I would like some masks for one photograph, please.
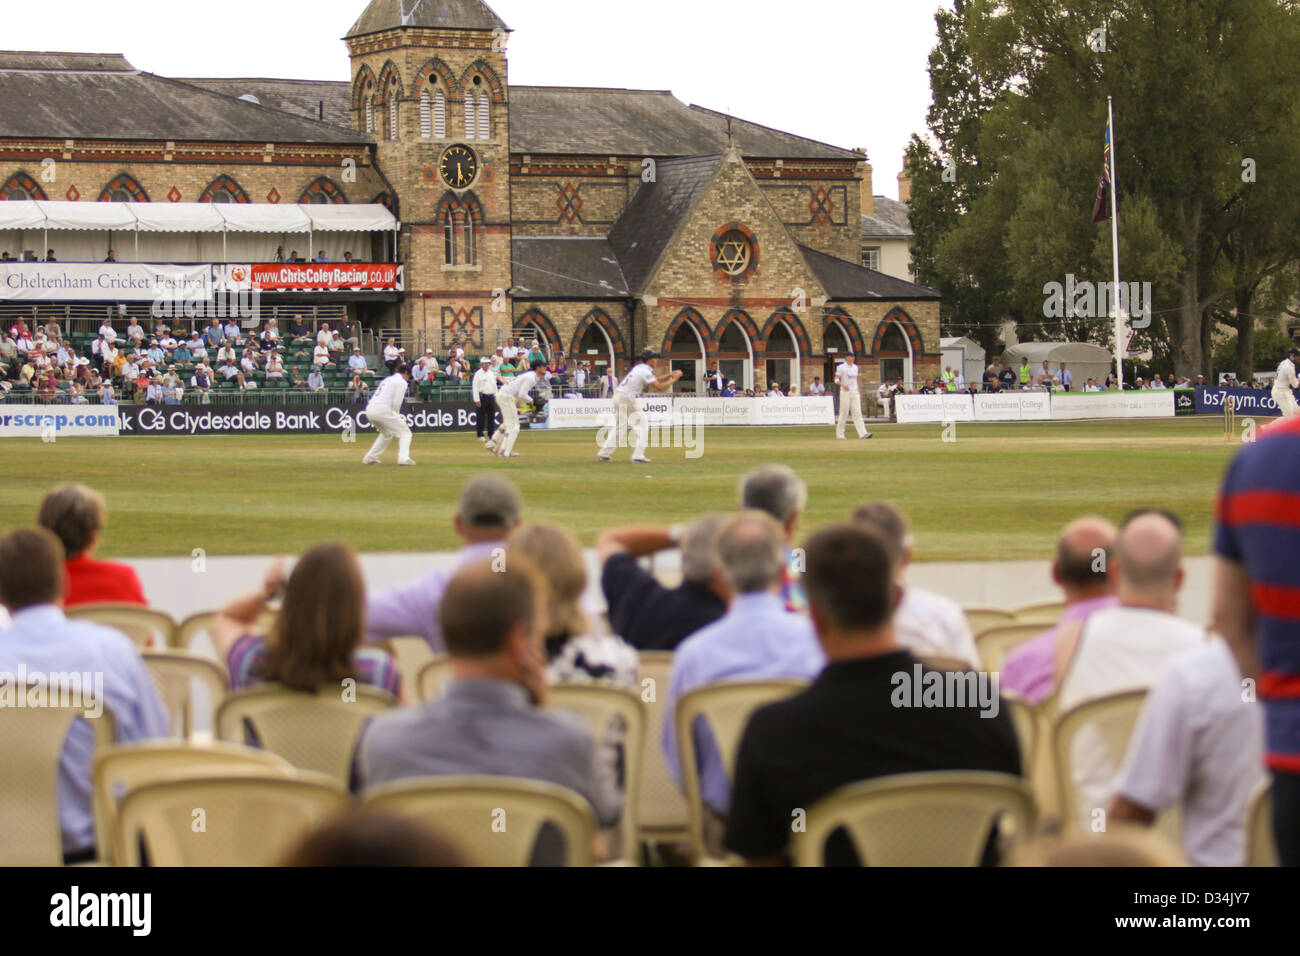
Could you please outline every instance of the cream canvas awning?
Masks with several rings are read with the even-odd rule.
[[[203,233],[220,232],[260,233],[363,232],[394,231],[399,225],[391,212],[382,204],[328,205],[292,204],[137,203],[20,200],[0,203],[0,230],[74,230]]]

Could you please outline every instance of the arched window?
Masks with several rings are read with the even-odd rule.
[[[297,201],[301,204],[347,204],[347,198],[339,186],[328,177],[320,176],[310,183]]]
[[[352,108],[354,112],[354,122],[359,122],[366,133],[373,134],[375,126],[374,107],[374,102],[376,87],[374,75],[368,66],[362,65],[354,78],[352,96]]]
[[[138,182],[130,174],[122,173],[109,182],[101,192],[98,201],[103,202],[148,202],[149,198]]]
[[[719,368],[726,379],[736,381],[738,390],[756,388],[754,367],[756,330],[750,317],[742,311],[732,310],[725,315],[716,330],[717,342],[716,352]]]
[[[389,110],[389,115],[388,119],[389,127],[389,139],[394,141],[400,139],[399,132],[398,99],[394,96],[388,100]]]
[[[246,193],[234,179],[226,174],[222,174],[209,185],[200,196],[199,202],[236,203],[248,203],[249,199]]]
[[[436,222],[442,229],[444,242],[444,266],[471,266],[477,264],[477,231],[483,222],[483,211],[480,203],[471,192],[459,197],[449,192],[443,197],[438,207]]]
[[[13,174],[7,179],[0,182],[0,201],[11,200],[15,201],[30,200],[45,200],[47,197],[35,180],[27,174],[21,171]]]

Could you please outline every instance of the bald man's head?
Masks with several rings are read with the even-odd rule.
[[[1107,573],[1118,533],[1113,524],[1103,518],[1088,516],[1073,521],[1065,527],[1058,538],[1053,571],[1054,579],[1066,592],[1067,600],[1108,593],[1113,589],[1113,582]]]
[[[1127,604],[1136,598],[1145,604],[1172,605],[1182,582],[1182,531],[1178,524],[1167,515],[1156,512],[1142,512],[1131,517],[1122,527],[1116,544],[1114,562],[1121,599]]]

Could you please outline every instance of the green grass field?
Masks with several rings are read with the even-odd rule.
[[[633,466],[625,449],[612,465],[595,462],[595,432],[522,432],[517,447],[522,456],[509,462],[491,458],[471,434],[416,435],[413,452],[418,468],[397,468],[394,445],[384,466],[364,467],[359,462],[369,439],[346,445],[335,437],[264,437],[64,439],[54,443],[12,439],[1,447],[0,527],[31,522],[43,490],[60,481],[81,481],[102,490],[110,505],[110,522],[100,556],[189,556],[195,547],[211,555],[288,553],[325,539],[343,540],[362,552],[438,551],[456,546],[451,520],[458,491],[467,477],[490,468],[509,474],[521,488],[528,516],[567,525],[588,545],[603,526],[635,522],[673,522],[735,506],[737,479],[748,470],[773,461],[794,467],[810,485],[805,530],[846,516],[857,503],[880,497],[902,505],[913,522],[920,560],[1044,558],[1063,523],[1088,511],[1115,518],[1140,505],[1160,505],[1180,513],[1187,525],[1189,551],[1202,554],[1208,548],[1214,492],[1236,445],[1224,441],[1219,418],[1160,421],[956,426],[956,442],[942,442],[940,426],[877,426],[872,441],[835,441],[832,428],[717,428],[704,431],[702,458],[687,460],[682,449],[650,449],[653,464]]]

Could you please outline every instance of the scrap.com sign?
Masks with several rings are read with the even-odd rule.
[[[38,437],[48,440],[65,437],[106,436],[118,436],[120,428],[120,415],[117,406],[81,406],[84,411],[77,410],[77,406],[50,406],[28,405],[24,406],[10,406],[0,411],[0,437]]]

